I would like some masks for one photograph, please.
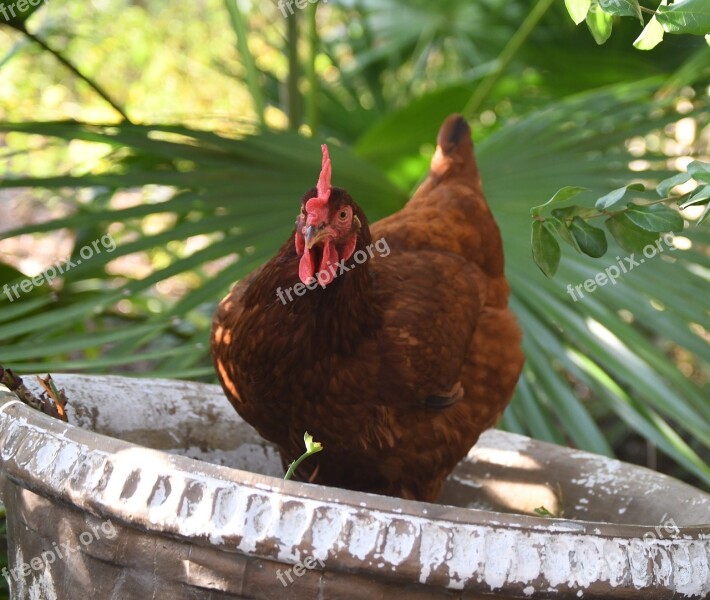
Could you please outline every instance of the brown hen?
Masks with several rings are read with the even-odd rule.
[[[222,386],[238,413],[265,438],[278,445],[284,466],[303,454],[303,432],[309,432],[325,449],[302,463],[296,477],[320,484],[426,501],[435,501],[447,476],[484,431],[495,423],[510,400],[523,364],[521,333],[508,304],[509,287],[505,277],[501,236],[484,198],[468,125],[462,117],[454,114],[443,123],[428,178],[402,210],[370,226],[365,215],[345,190],[330,186],[330,163],[326,147],[319,185],[304,195],[294,233],[271,260],[237,284],[220,304],[213,321],[211,351]]]

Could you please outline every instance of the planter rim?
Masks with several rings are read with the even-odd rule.
[[[483,574],[460,564],[457,570],[437,568],[441,542],[452,538],[475,545],[480,538],[493,557],[518,545],[544,546],[542,560],[557,548],[563,554],[570,548],[586,547],[598,564],[600,579],[586,582],[593,590],[605,585],[616,587],[621,579],[639,579],[640,589],[671,589],[682,596],[701,597],[710,592],[710,524],[682,527],[674,538],[643,539],[657,531],[657,527],[538,517],[431,504],[284,480],[209,463],[140,446],[61,422],[20,403],[8,389],[0,385],[0,473],[20,486],[101,517],[112,519],[142,530],[188,539],[192,543],[294,564],[309,556],[326,559],[328,569],[356,572],[369,555],[384,563],[383,578],[485,592],[499,588],[519,597],[533,581],[534,589],[576,589],[572,579],[558,581],[552,565],[539,564],[538,573],[507,572],[503,576]],[[673,567],[675,550],[686,554],[700,570],[700,579],[693,576],[686,582],[661,581],[662,573],[654,572],[655,581],[643,581],[644,560],[666,556]],[[626,556],[616,571],[605,562],[608,552],[620,552]],[[383,527],[386,532],[379,553],[368,550]],[[421,545],[419,562],[406,559],[417,544]],[[336,538],[346,540],[334,553],[328,543]]]
[[[184,456],[172,454],[83,429],[70,423],[65,423],[37,411],[21,402],[4,386],[0,383],[0,432],[4,431],[9,418],[14,418],[27,430],[70,441],[87,450],[76,460],[78,464],[94,453],[102,456],[127,449],[144,455],[147,460],[159,454],[173,467],[214,483],[232,483],[262,491],[268,491],[298,498],[312,498],[314,491],[326,501],[355,508],[365,507],[399,515],[421,516],[425,514],[428,518],[453,523],[467,523],[484,525],[499,524],[532,531],[559,532],[564,533],[585,531],[591,527],[595,536],[614,538],[624,533],[642,535],[657,529],[652,526],[566,519],[506,513],[421,502],[282,479],[229,467],[225,467]],[[52,498],[73,504],[75,497],[67,487],[56,489],[36,480],[36,474],[26,462],[12,470],[12,477],[17,483],[26,484]],[[85,506],[94,509],[96,516],[114,516],[128,524],[143,525],[140,519],[134,519],[132,515],[113,514],[113,506],[98,504]],[[682,527],[684,533],[710,535],[710,522],[692,527]],[[0,468],[7,464],[7,453],[3,450],[0,454]],[[99,442],[102,449],[98,450],[92,442]],[[149,522],[151,531],[156,523]]]

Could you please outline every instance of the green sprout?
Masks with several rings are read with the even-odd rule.
[[[534,511],[537,515],[545,517],[550,517],[554,518],[557,516],[551,512],[544,506],[541,506],[536,508],[535,507]]]
[[[323,445],[319,442],[314,442],[312,436],[306,432],[304,435],[304,443],[307,451],[304,453],[297,459],[291,463],[284,477],[284,480],[290,480],[298,467],[305,459],[314,454],[323,450]]]

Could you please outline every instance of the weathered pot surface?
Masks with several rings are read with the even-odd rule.
[[[7,506],[12,598],[45,600],[93,597],[97,599],[376,598],[628,598],[707,598],[710,594],[710,496],[678,481],[636,466],[496,431],[487,432],[450,477],[439,505],[284,481],[275,449],[238,418],[217,386],[176,381],[61,375],[54,377],[70,398],[68,425],[25,407],[0,385],[0,496]],[[564,519],[535,517],[533,508],[543,506]]]

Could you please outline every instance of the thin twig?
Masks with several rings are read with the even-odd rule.
[[[100,96],[118,112],[127,123],[133,123],[124,111],[99,84],[84,74],[72,63],[59,52],[48,45],[45,41],[23,28],[24,35],[50,53],[61,63],[75,75],[86,83]]]
[[[671,196],[637,205],[635,206],[649,206],[664,203],[672,204],[679,202],[683,199],[685,195],[681,196]],[[585,215],[585,220],[587,220],[603,216],[613,216],[628,210],[628,203],[624,208],[614,211],[602,210],[590,215]]]
[[[582,215],[577,215],[585,220],[589,220],[604,216],[611,217],[624,212],[628,210],[629,204],[618,210],[600,210],[596,212],[586,213]],[[671,196],[637,205],[634,206],[649,206],[662,203],[666,203],[671,204],[680,202],[687,194],[679,196]],[[543,215],[538,214],[532,216],[532,220],[543,222],[547,219]],[[594,210],[590,208],[587,210]]]
[[[554,2],[554,0],[539,0],[518,29],[501,52],[497,59],[497,65],[494,71],[487,76],[477,87],[462,112],[463,116],[470,121],[476,115],[507,68],[518,51],[527,40],[539,22]]]

